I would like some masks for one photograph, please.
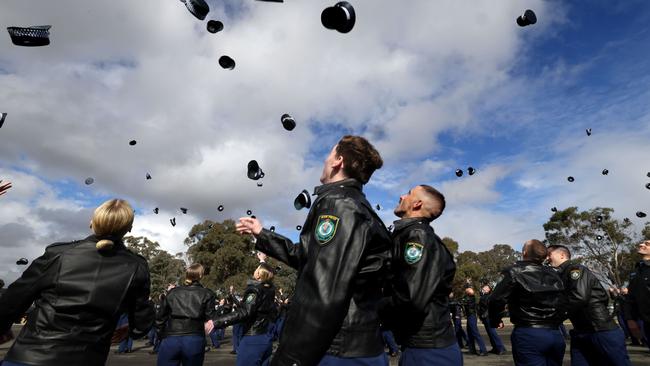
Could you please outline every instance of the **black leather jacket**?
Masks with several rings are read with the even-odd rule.
[[[156,320],[155,325],[160,337],[184,335],[204,335],[204,323],[214,317],[215,313],[215,300],[216,296],[212,290],[205,288],[198,282],[194,282],[189,285],[178,286],[170,290],[161,304],[161,308],[156,315]]]
[[[476,298],[475,296],[471,296],[465,295],[460,299],[460,304],[465,315],[467,317],[474,315],[476,315],[476,310],[477,305]]]
[[[34,301],[35,306],[20,334],[6,356],[5,360],[32,365],[104,365],[109,351],[111,338],[121,314],[128,313],[130,337],[137,338],[144,336],[152,326],[154,318],[153,304],[149,300],[150,287],[148,267],[145,259],[127,250],[123,243],[117,241],[112,249],[100,251],[96,249],[97,237],[91,236],[83,240],[49,245],[42,256],[33,261],[18,280],[10,286],[0,300],[0,334],[6,332],[14,321],[20,318]]]
[[[449,309],[452,319],[459,320],[462,318],[462,308],[459,302],[455,300],[450,300],[449,303]]]
[[[451,254],[426,220],[422,218],[410,218],[395,221],[392,235],[394,240],[393,265],[394,269],[393,290],[386,309],[392,319],[387,322],[392,329],[399,344],[411,348],[444,348],[456,342],[449,311],[449,297],[456,268]]]
[[[591,271],[583,265],[571,263],[568,260],[557,268],[563,280],[569,303],[568,315],[573,325],[573,329],[580,332],[593,332],[614,329],[618,327],[608,309],[609,295]]]
[[[502,271],[503,279],[497,284],[489,298],[488,305],[488,313],[490,324],[496,327],[501,321],[507,303],[510,314],[510,320],[516,326],[521,327],[558,328],[560,324],[566,318],[567,300],[562,280],[554,269],[529,261],[521,261]]]
[[[244,293],[241,305],[233,312],[221,315],[214,318],[214,324],[216,328],[223,328],[236,323],[243,323],[243,335],[256,335],[268,333],[269,326],[277,317],[277,308],[275,304],[275,287],[270,283],[262,283],[258,281],[249,281],[248,285]]]
[[[640,261],[637,265],[635,272],[631,274],[628,289],[629,290],[625,305],[625,315],[626,319],[643,320],[646,324],[650,324],[650,261]]]
[[[488,300],[490,295],[488,294],[484,294],[480,295],[479,300],[477,307],[477,314],[480,320],[486,320],[488,317]]]
[[[298,270],[298,277],[290,309],[285,321],[279,347],[271,362],[272,366],[283,365],[311,366],[317,364],[326,353],[340,357],[373,357],[384,353],[384,348],[379,326],[378,306],[382,295],[381,287],[387,274],[392,242],[387,230],[362,193],[362,185],[353,178],[317,187],[315,193],[318,197],[311,208],[300,235],[300,243],[295,244],[289,239],[265,229],[257,238],[256,248]]]

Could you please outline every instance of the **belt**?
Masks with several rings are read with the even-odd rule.
[[[526,328],[545,329],[550,329],[557,330],[559,329],[559,325],[546,325],[536,324],[532,324],[530,325],[515,325],[515,328]]]

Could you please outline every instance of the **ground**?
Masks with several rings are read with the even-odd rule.
[[[153,348],[145,344],[146,340],[139,340],[134,343],[133,353],[124,354],[114,354],[118,346],[112,346],[107,363],[108,366],[128,365],[130,366],[155,365],[156,360],[156,356],[148,353]],[[226,339],[220,349],[212,350],[206,354],[205,361],[205,365],[234,366],[236,355],[230,354],[232,347],[229,328],[226,333]],[[504,366],[513,364],[511,352],[500,356],[491,354],[485,357],[481,357],[469,354],[466,349],[463,349],[464,365],[489,366]],[[650,365],[650,354],[647,347],[638,347],[628,346],[628,351],[633,365]],[[510,341],[509,337],[513,327],[509,325],[498,331],[509,352],[511,349]],[[3,358],[10,346],[10,343],[0,345],[0,359]],[[568,344],[564,360],[564,366],[571,365]],[[483,328],[481,331],[484,340],[489,348],[489,342]],[[397,358],[390,358],[390,366],[397,366]],[[20,327],[16,326],[13,330],[15,334],[18,334]]]

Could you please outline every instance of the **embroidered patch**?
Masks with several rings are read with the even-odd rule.
[[[338,217],[330,215],[320,215],[316,227],[315,232],[315,236],[319,244],[323,245],[327,243],[333,239],[336,233],[339,221]]]
[[[251,293],[246,297],[245,302],[248,304],[252,303],[255,299],[255,297],[256,297],[254,293]]]
[[[406,243],[404,255],[405,261],[409,264],[414,264],[418,262],[422,258],[423,250],[423,245],[418,243],[412,242]]]
[[[581,270],[579,269],[574,269],[570,271],[570,278],[573,280],[578,280],[581,276]]]

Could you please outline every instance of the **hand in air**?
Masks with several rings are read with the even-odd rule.
[[[237,232],[241,234],[251,234],[256,236],[260,234],[263,228],[261,222],[257,218],[243,217],[239,219],[239,223],[237,223],[236,228]]]

